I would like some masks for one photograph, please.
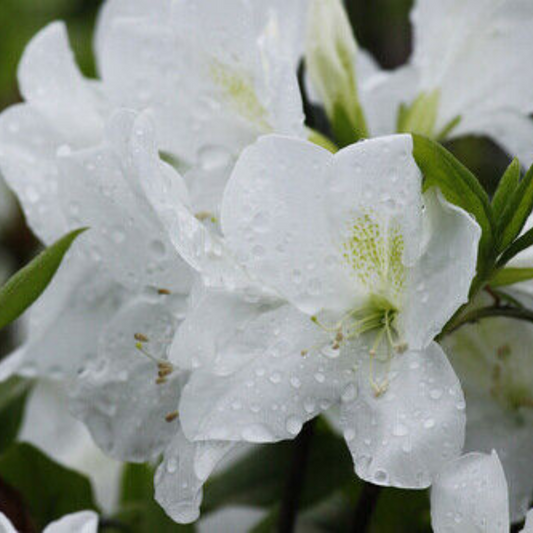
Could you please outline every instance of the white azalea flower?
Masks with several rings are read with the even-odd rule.
[[[533,343],[533,328],[529,323],[503,318],[489,318],[472,325],[467,325],[446,339],[444,344],[463,386],[467,402],[467,425],[465,450],[488,452],[496,450],[501,460],[509,485],[510,511],[513,522],[522,518],[529,507],[533,490],[533,467],[531,459],[531,450],[533,446],[533,372],[531,365],[531,347]]]
[[[62,518],[49,524],[43,531],[43,533],[97,533],[98,529],[98,517],[93,511],[84,511],[67,515]],[[18,533],[9,520],[4,514],[0,512],[0,533]]]
[[[202,274],[212,288],[201,293],[175,338],[170,359],[179,367],[196,369],[181,395],[180,416],[186,436],[197,441],[216,439],[231,441],[269,442],[295,437],[304,422],[340,402],[344,432],[359,475],[374,482],[405,487],[428,487],[433,472],[447,459],[457,454],[463,445],[464,403],[460,386],[441,348],[431,340],[466,298],[475,267],[480,229],[467,214],[445,202],[435,191],[421,195],[421,177],[411,154],[411,136],[383,138],[354,145],[334,155],[308,142],[268,135],[244,152],[226,189],[222,209],[223,242],[210,237],[172,196],[146,191],[165,220],[182,255]]]
[[[533,111],[533,97],[529,88],[533,80],[533,67],[530,60],[530,36],[533,29],[533,5],[527,0],[506,1],[502,0],[416,0],[412,13],[414,52],[408,63],[394,71],[367,71],[356,68],[360,98],[365,112],[370,135],[374,136],[403,131],[416,132],[443,139],[449,139],[469,134],[489,136],[511,154],[518,156],[524,165],[533,164],[533,124],[529,116]]]
[[[63,25],[56,23],[44,29],[29,45],[19,67],[19,83],[25,103],[7,110],[0,118],[0,167],[21,201],[31,228],[47,244],[74,227],[89,225],[92,229],[74,246],[53,283],[33,310],[28,342],[0,366],[2,380],[14,373],[76,382],[75,413],[85,421],[98,444],[111,456],[138,461],[152,458],[167,450],[167,475],[160,474],[159,497],[176,520],[192,520],[197,516],[201,485],[207,475],[209,445],[190,445],[179,434],[179,423],[174,420],[180,388],[186,376],[166,380],[170,368],[155,354],[166,339],[153,339],[152,330],[170,337],[183,315],[183,305],[192,281],[188,267],[176,254],[150,205],[144,200],[132,152],[132,114],[114,112],[118,107],[151,108],[161,140],[156,149],[164,149],[171,160],[182,159],[191,170],[188,176],[190,193],[181,179],[174,191],[188,206],[189,198],[199,219],[215,217],[229,169],[240,150],[264,131],[303,132],[303,117],[294,68],[294,55],[275,58],[285,41],[276,25],[276,2],[267,9],[253,9],[246,0],[213,10],[213,3],[183,2],[108,2],[102,12],[96,45],[103,80],[96,82],[85,80],[75,65]],[[194,112],[208,112],[191,131],[191,102],[200,95],[206,98]],[[134,334],[155,344],[146,356],[135,350]],[[182,445],[188,458],[175,467],[178,444]],[[199,456],[201,476],[192,472],[194,454]],[[191,477],[186,486],[177,491],[178,475]],[[159,88],[145,99],[138,88]],[[156,173],[169,173],[171,169],[157,161]],[[172,510],[188,498],[193,508]],[[118,77],[112,66],[116,59],[123,66]],[[154,41],[147,42],[156,21]],[[150,429],[146,435],[135,429],[143,426]],[[142,65],[155,57],[151,69]],[[132,53],[137,55],[137,65],[131,64]],[[152,321],[152,311],[162,322]],[[201,43],[199,34],[210,37]]]
[[[101,21],[98,44],[100,69],[106,93],[113,104],[140,110],[150,108],[154,111],[159,147],[179,160],[183,167],[190,169],[186,177],[194,204],[203,212],[215,211],[218,207],[212,196],[219,200],[226,180],[241,150],[262,134],[275,132],[304,137],[302,105],[295,70],[295,21],[304,2],[296,2],[286,17],[276,9],[279,2],[256,3],[246,0],[231,0],[220,3],[209,0],[189,0],[174,2],[158,2],[154,14],[147,16],[141,7],[135,17],[132,7],[124,7],[124,2],[111,2]]]
[[[496,452],[491,454],[471,453],[450,462],[436,478],[433,484],[431,494],[431,505],[432,525],[435,533],[509,533],[509,510],[506,481],[504,472]],[[533,533],[533,510],[528,515],[523,533]]]

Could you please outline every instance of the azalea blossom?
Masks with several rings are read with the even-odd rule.
[[[509,533],[509,509],[506,478],[496,451],[491,454],[471,453],[452,461],[439,473],[433,484],[431,494],[431,507],[432,525],[435,533],[459,533],[472,532],[495,533]],[[533,533],[533,511],[529,511],[525,526],[521,533]]]
[[[533,97],[529,88],[533,79],[533,69],[530,59],[531,42],[530,37],[533,27],[533,5],[527,0],[509,2],[498,0],[416,0],[411,16],[413,31],[413,53],[407,64],[393,71],[383,71],[367,60],[362,68],[357,61],[351,65],[357,80],[359,98],[366,117],[366,126],[371,137],[395,132],[417,132],[442,140],[447,140],[466,135],[486,135],[501,145],[509,154],[516,155],[526,167],[533,163],[533,124],[529,116],[533,111]],[[334,1],[315,0],[313,9],[322,4],[334,4]],[[309,50],[308,55],[313,56],[313,51]]]
[[[93,511],[84,511],[67,515],[62,518],[49,524],[43,531],[43,533],[97,533],[98,529],[98,516]],[[0,512],[0,533],[18,533],[6,516]]]
[[[222,240],[202,229],[189,211],[155,182],[147,183],[147,192],[182,255],[201,274],[208,287],[198,296],[172,344],[170,361],[177,366],[194,370],[180,400],[179,413],[186,437],[195,441],[211,440],[269,442],[295,437],[304,423],[335,404],[340,404],[344,435],[354,457],[357,474],[376,483],[405,487],[428,487],[432,474],[444,461],[459,453],[463,445],[464,401],[459,383],[445,356],[433,338],[460,305],[465,302],[475,269],[480,228],[467,214],[444,201],[436,191],[421,194],[421,175],[412,157],[412,137],[400,136],[378,139],[351,146],[334,155],[308,142],[268,135],[244,152],[226,189],[222,206]]]
[[[236,0],[218,12],[210,2],[158,2],[147,7],[145,2],[106,2],[97,30],[96,49],[101,81],[84,80],[74,62],[63,24],[48,25],[29,45],[19,67],[19,84],[25,102],[4,112],[0,119],[0,166],[9,184],[18,195],[31,228],[44,243],[50,243],[71,229],[90,225],[90,229],[68,255],[52,285],[31,312],[29,339],[22,347],[0,365],[0,379],[16,373],[30,377],[45,376],[75,386],[73,411],[86,423],[97,443],[111,456],[132,462],[153,459],[168,450],[167,475],[160,471],[161,499],[174,519],[189,521],[197,517],[201,486],[207,474],[181,473],[182,469],[192,470],[194,453],[209,455],[209,446],[188,445],[175,418],[176,405],[186,374],[172,371],[159,352],[182,319],[192,280],[190,269],[175,252],[152,207],[144,200],[132,150],[133,113],[117,111],[118,107],[149,108],[157,126],[157,148],[169,162],[189,169],[177,192],[203,223],[215,224],[222,190],[234,160],[242,148],[266,130],[304,135],[302,110],[294,67],[294,54],[282,28],[290,21],[276,18],[278,2],[253,11],[249,2]],[[210,35],[209,45],[200,53],[198,35]],[[148,96],[131,86],[159,88]],[[190,64],[186,51],[194,50],[199,63]],[[131,71],[134,49],[143,49]],[[171,173],[170,166],[162,164],[155,173]],[[135,402],[129,401],[144,387],[146,394]],[[141,67],[152,57],[154,69]],[[114,60],[121,62],[122,70],[113,69]],[[159,346],[151,331],[161,335]],[[177,467],[178,448],[183,457]],[[179,475],[182,489],[175,489]],[[237,9],[239,26],[234,25]]]
[[[531,367],[531,348],[533,341],[533,329],[529,323],[499,317],[481,320],[478,324],[466,325],[445,340],[444,345],[463,386],[467,402],[467,425],[465,450],[487,452],[496,450],[504,468],[509,487],[510,514],[513,522],[521,519],[529,508],[533,491],[533,467],[530,454],[533,446],[533,371]]]

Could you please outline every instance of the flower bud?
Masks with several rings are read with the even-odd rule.
[[[355,70],[357,50],[357,45],[346,14],[340,0],[312,0],[309,11],[306,41],[306,63],[312,84],[324,104],[337,141],[342,147],[367,136],[367,130],[363,112],[359,103]]]

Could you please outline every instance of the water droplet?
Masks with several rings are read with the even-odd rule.
[[[433,428],[435,425],[435,420],[431,418],[428,418],[428,419],[424,421],[424,428],[429,429]]]
[[[176,458],[169,458],[166,466],[168,473],[172,474],[176,472],[178,467],[178,462]]]
[[[302,426],[302,422],[300,419],[295,416],[292,416],[287,419],[286,424],[286,428],[289,433],[293,435],[297,435],[301,430]]]

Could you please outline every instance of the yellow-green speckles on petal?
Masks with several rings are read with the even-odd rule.
[[[272,132],[272,128],[268,121],[268,115],[267,111],[259,100],[255,91],[253,81],[250,76],[222,63],[217,60],[213,60],[210,66],[210,71],[212,78],[221,91],[223,97],[229,106],[242,117],[252,123],[264,133]]]
[[[391,224],[386,226],[378,224],[368,213],[357,218],[350,227],[349,237],[347,241],[343,243],[343,256],[357,280],[372,294],[396,300],[401,294],[405,286],[406,277],[405,268],[402,261],[404,252],[404,239],[398,227]]]

